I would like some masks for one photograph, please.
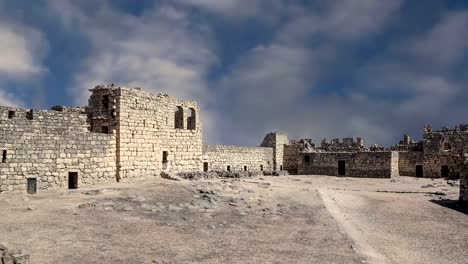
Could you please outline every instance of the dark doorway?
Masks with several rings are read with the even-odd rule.
[[[78,189],[78,173],[76,172],[69,172],[68,183],[68,189]]]
[[[441,168],[441,177],[447,178],[449,177],[449,173],[450,171],[448,166],[446,165],[442,165]]]
[[[30,194],[35,194],[37,191],[37,179],[35,178],[27,178],[27,193]]]
[[[208,162],[204,162],[203,165],[203,170],[204,172],[208,172],[209,166]]]
[[[346,164],[344,160],[339,160],[338,163],[338,174],[339,176],[343,176],[346,175]]]
[[[263,171],[264,170],[263,165],[260,165],[260,170]]]
[[[423,166],[421,165],[416,165],[416,177],[423,177]]]
[[[244,166],[244,171],[247,171],[247,166]]]
[[[227,171],[231,172],[229,171],[231,171],[231,167],[229,166],[227,166]]]

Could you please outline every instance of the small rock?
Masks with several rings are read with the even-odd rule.
[[[239,206],[239,204],[232,202],[230,202],[229,205],[234,206]]]
[[[127,206],[128,207],[124,207],[123,210],[126,211],[133,211],[134,210],[133,207]]]
[[[35,210],[35,208],[31,206],[27,206],[29,207],[25,208],[29,211]]]

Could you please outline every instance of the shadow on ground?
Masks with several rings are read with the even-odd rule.
[[[468,215],[468,203],[463,203],[458,200],[442,199],[444,200],[432,200],[430,201],[441,206],[457,211],[465,214]]]

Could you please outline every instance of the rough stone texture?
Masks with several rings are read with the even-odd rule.
[[[275,133],[270,133],[266,135],[263,141],[260,146],[263,147],[268,147],[273,148],[273,170],[276,171],[282,171],[284,168],[283,160],[284,156],[284,146],[290,143],[287,135],[282,133],[274,132]]]
[[[0,244],[0,264],[29,264],[29,254],[21,252],[23,251],[21,250],[12,250],[3,244]]]
[[[227,171],[227,166],[230,166],[230,171],[244,171],[245,167],[247,167],[247,171],[268,171],[273,169],[273,148],[263,147],[245,147],[221,145],[203,145],[203,150],[204,162],[208,162],[208,171]]]
[[[55,110],[33,110],[31,115],[31,110],[16,108],[0,107],[0,149],[5,155],[0,164],[0,192],[13,191],[26,191],[28,177],[36,178],[38,190],[57,188],[66,188],[68,183],[68,172],[78,172],[78,185],[115,180],[115,156],[116,152],[115,143],[115,134],[92,133],[88,131],[89,126],[87,116],[83,108],[54,108]]]
[[[298,174],[298,162],[301,156],[301,152],[309,152],[314,151],[315,147],[311,139],[303,139],[299,140],[291,140],[289,144],[284,146],[283,158],[284,170],[292,174]]]
[[[387,178],[397,174],[398,172],[398,152],[313,152],[311,153],[302,153],[298,168],[298,173],[301,175],[325,175],[349,177]],[[339,175],[338,170],[338,162],[344,160],[346,169],[345,175]],[[311,161],[307,162],[306,163],[307,159]]]
[[[462,173],[460,179],[460,201],[468,205],[468,166],[465,162],[464,168],[465,168]]]
[[[399,165],[398,163],[399,170],[399,174],[403,176],[409,176],[416,177],[416,166],[419,165],[423,165],[424,155],[423,157],[423,152],[415,151],[400,151],[399,154]]]

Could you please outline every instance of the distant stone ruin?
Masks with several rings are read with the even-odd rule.
[[[319,147],[311,139],[289,140],[286,134],[276,132],[266,135],[259,147],[212,145],[203,144],[202,132],[203,126],[199,107],[195,101],[186,101],[164,94],[155,95],[140,89],[111,85],[98,85],[92,90],[87,107],[70,107],[58,106],[45,110],[0,107],[0,149],[2,156],[0,167],[0,192],[20,192],[35,193],[39,190],[56,189],[72,189],[103,182],[122,182],[159,177],[161,173],[197,175],[201,173],[218,172],[249,172],[245,174],[279,174],[286,172],[293,174],[319,174],[352,177],[367,177],[388,178],[398,174],[407,176],[461,178],[460,199],[467,200],[466,158],[468,142],[468,125],[434,131],[429,125],[425,126],[424,141],[417,142],[405,135],[402,141],[390,148],[375,145],[367,148],[362,138],[352,138],[321,140]]]

